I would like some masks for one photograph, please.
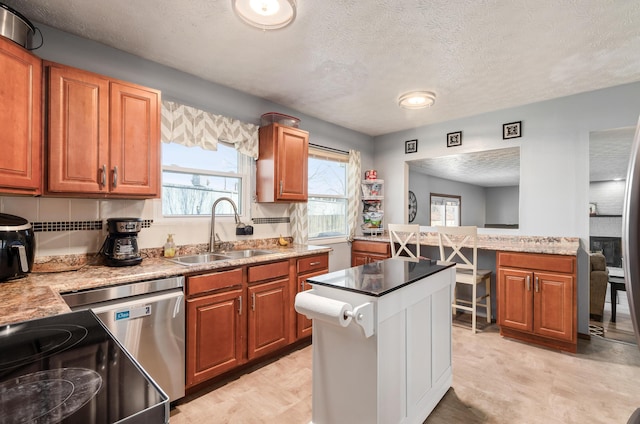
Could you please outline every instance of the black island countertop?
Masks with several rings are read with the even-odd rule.
[[[362,265],[306,279],[308,283],[335,288],[371,296],[380,297],[448,268],[455,266],[455,263],[439,261],[426,258],[418,260],[412,260],[408,258],[393,258]]]

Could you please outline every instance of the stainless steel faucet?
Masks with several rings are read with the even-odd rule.
[[[220,239],[219,238],[215,231],[215,216],[216,218],[215,210],[218,203],[222,201],[228,201],[233,207],[236,225],[240,224],[240,219],[237,210],[237,206],[231,198],[227,197],[218,198],[213,204],[211,215],[211,228],[210,241],[209,252],[216,252],[217,250],[216,244],[217,244],[216,238]]]

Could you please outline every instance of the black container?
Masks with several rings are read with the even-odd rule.
[[[32,270],[34,261],[35,251],[35,238],[32,227],[28,220],[18,216],[0,213],[0,281],[18,278],[26,276]]]

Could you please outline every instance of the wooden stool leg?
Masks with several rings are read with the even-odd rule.
[[[475,335],[476,332],[477,308],[477,284],[473,284],[472,297],[472,331]]]
[[[485,280],[486,299],[487,319],[487,323],[491,323],[491,279],[490,277]]]

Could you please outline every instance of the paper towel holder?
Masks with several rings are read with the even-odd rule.
[[[371,337],[374,333],[373,310],[373,305],[370,301],[354,308],[352,311],[345,311],[345,317],[351,317],[363,330],[366,338]]]

